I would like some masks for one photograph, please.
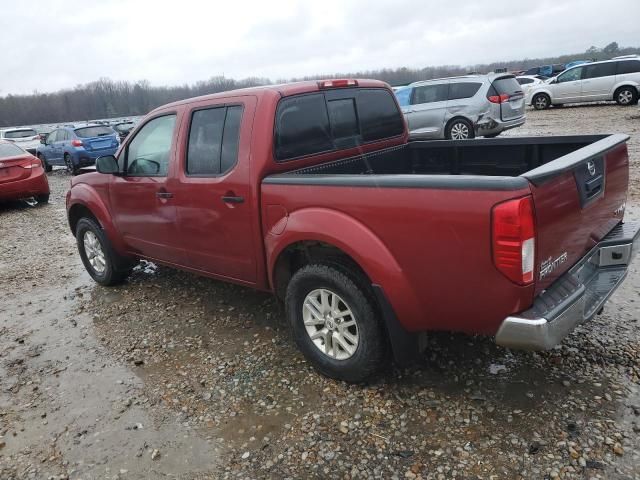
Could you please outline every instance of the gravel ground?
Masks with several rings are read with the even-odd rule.
[[[561,346],[544,353],[514,352],[495,346],[491,339],[447,334],[432,334],[424,360],[409,370],[390,369],[368,386],[352,386],[316,375],[295,348],[286,329],[281,325],[283,315],[271,296],[142,262],[124,286],[108,289],[95,285],[84,271],[65,221],[64,196],[69,178],[59,169],[49,175],[53,195],[50,204],[33,208],[14,203],[0,208],[0,479],[45,478],[97,479],[102,478],[281,478],[570,479],[634,479],[640,477],[640,335],[637,328],[640,305],[640,259],[632,265],[627,281],[612,298],[603,314],[571,334]],[[528,112],[527,125],[508,134],[559,134],[619,132],[631,134],[632,185],[626,218],[640,218],[640,118],[638,109],[604,105]]]

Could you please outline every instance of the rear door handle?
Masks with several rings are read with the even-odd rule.
[[[223,201],[223,202],[233,204],[239,204],[244,202],[244,197],[240,196],[239,196],[226,195],[221,197]]]
[[[169,192],[159,191],[161,192],[156,192],[156,195],[157,197],[162,199],[173,198],[173,194]]]

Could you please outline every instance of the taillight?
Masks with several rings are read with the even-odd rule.
[[[325,80],[317,82],[320,89],[331,88],[336,88],[353,86],[357,86],[358,84],[357,80],[351,79],[339,79],[337,80]]]
[[[83,142],[80,140],[75,139],[71,141],[71,145],[75,147],[79,147],[83,145]]]
[[[509,101],[510,97],[508,94],[500,94],[502,95],[497,95],[487,96],[488,100],[492,103],[500,104]]]
[[[528,196],[498,204],[494,207],[492,213],[492,236],[493,258],[496,268],[509,279],[517,284],[524,285],[532,283],[534,278],[535,250],[535,228],[532,197]]]

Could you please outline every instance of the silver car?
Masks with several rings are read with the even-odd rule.
[[[525,124],[525,101],[524,94],[514,75],[501,73],[485,75],[471,75],[416,82],[398,89],[395,93],[407,121],[412,139],[452,139],[457,140],[473,138],[477,136],[495,137],[505,130]]]
[[[607,61],[594,62],[572,67],[550,80],[532,89],[529,102],[538,110],[544,110],[551,106],[562,105],[566,103],[580,103],[585,102],[614,100],[621,106],[637,105],[640,91],[640,57],[636,56],[622,57]]]

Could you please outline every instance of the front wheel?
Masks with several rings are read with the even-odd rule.
[[[628,106],[633,105],[638,103],[638,91],[634,87],[626,86],[627,87],[622,87],[617,90],[614,96],[615,101],[622,106]]]
[[[45,158],[42,154],[38,154],[37,157],[41,162],[44,170],[46,171],[44,172],[51,172],[52,170],[52,166],[49,164],[48,163]]]
[[[90,276],[98,283],[105,286],[115,285],[120,283],[131,273],[131,267],[127,260],[119,256],[113,249],[104,231],[93,219],[84,217],[78,221],[76,229],[76,237],[78,249],[82,260],[85,267]]]
[[[380,320],[373,298],[367,288],[367,282],[356,275],[331,265],[313,264],[302,268],[295,273],[288,286],[285,300],[288,319],[292,327],[295,340],[305,357],[321,373],[332,378],[358,384],[379,371],[386,355],[386,345]]]
[[[551,103],[549,96],[545,94],[536,94],[533,98],[532,103],[535,109],[538,110],[543,110],[548,109]]]
[[[446,138],[453,140],[462,140],[471,139],[475,137],[474,132],[472,124],[468,121],[464,119],[456,119],[450,123],[447,127],[446,132]]]

